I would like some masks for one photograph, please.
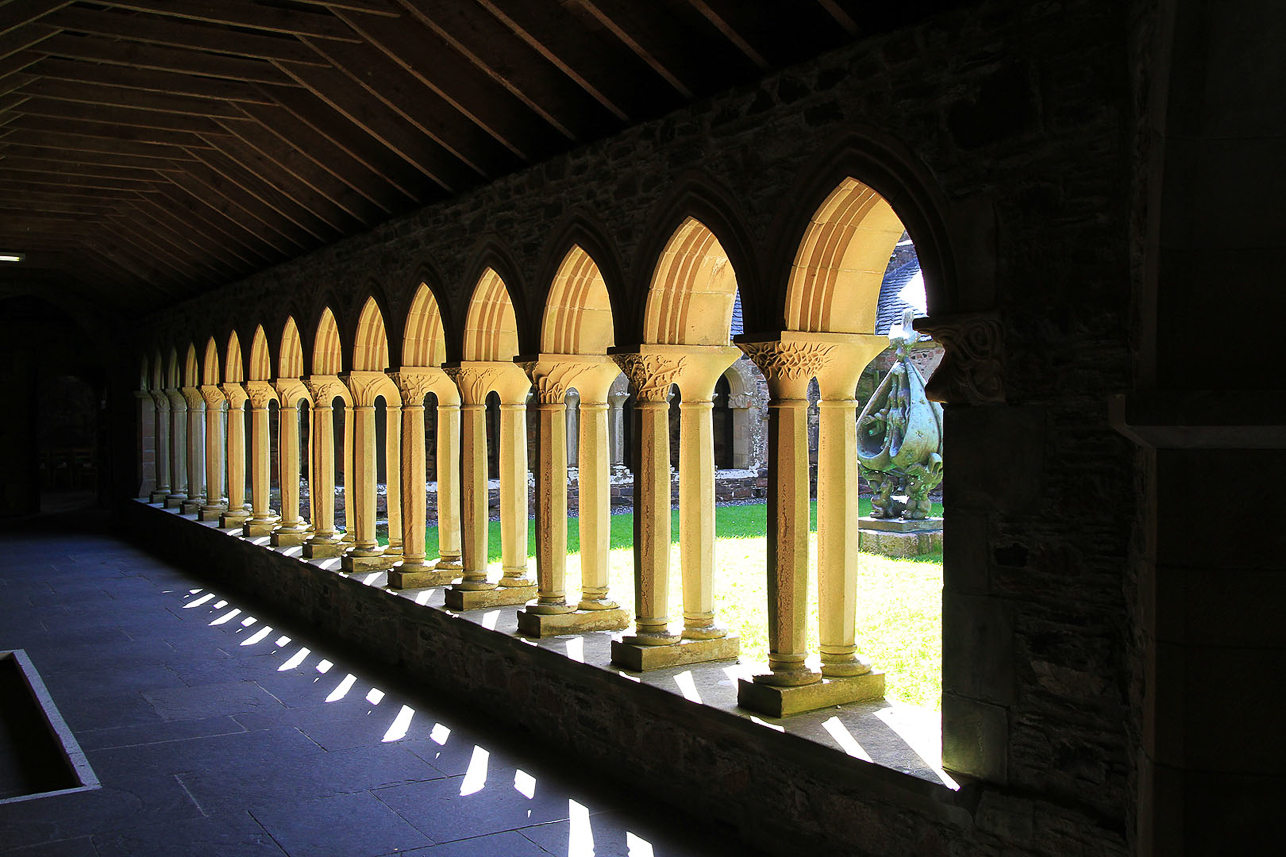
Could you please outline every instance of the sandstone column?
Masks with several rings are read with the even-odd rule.
[[[447,369],[459,388],[462,404],[462,468],[464,499],[462,580],[446,591],[446,606],[458,610],[524,603],[536,596],[536,586],[527,574],[527,481],[525,401],[531,385],[524,371],[514,363],[471,361]],[[487,455],[485,425],[485,402],[487,394],[494,390],[502,402],[499,447],[502,560],[503,572],[498,584],[487,581]],[[447,427],[439,425],[439,438]],[[440,509],[446,499],[439,495]]]
[[[181,391],[186,403],[186,434],[187,498],[181,506],[182,514],[196,514],[205,501],[206,493],[204,484],[204,433],[205,401],[198,387],[182,387]]]
[[[165,393],[170,402],[171,429],[170,434],[170,468],[172,480],[172,491],[166,496],[165,504],[166,508],[180,508],[188,495],[187,470],[187,401],[179,388],[165,388]]]
[[[385,483],[386,513],[388,532],[388,543],[385,554],[396,560],[403,555],[404,534],[402,522],[402,501],[400,460],[401,456],[401,435],[402,421],[400,404],[391,401],[386,398],[385,417],[385,442],[386,476]]]
[[[315,403],[313,410],[313,428],[311,439],[314,482],[310,486],[310,497],[313,527],[313,532],[304,543],[303,555],[307,558],[333,557],[340,556],[343,550],[342,535],[335,527],[335,464],[333,399],[340,395],[341,382],[333,376],[309,377],[307,383]]]
[[[241,383],[229,382],[221,385],[228,402],[227,416],[227,509],[220,517],[220,528],[241,527],[250,514],[250,507],[245,501],[246,452],[245,437],[245,407],[247,395]]]
[[[251,428],[250,456],[251,460],[251,516],[242,526],[243,537],[259,537],[269,535],[280,519],[272,513],[270,505],[271,458],[269,430],[269,402],[278,398],[270,385],[264,381],[251,381],[246,383],[246,392],[250,408]],[[283,412],[279,410],[279,431],[284,432],[280,418]],[[298,413],[292,408],[292,415]]]
[[[205,479],[206,486],[205,501],[198,511],[198,521],[217,521],[226,509],[225,501],[221,494],[221,484],[223,479],[225,447],[222,429],[223,404],[227,400],[224,392],[215,384],[200,386],[205,412],[205,435],[204,439]]]
[[[157,483],[150,497],[151,503],[164,503],[171,490],[170,479],[170,401],[163,391],[150,392],[154,402],[155,430],[156,443],[155,456]]]
[[[307,389],[299,379],[288,379],[277,384],[281,405],[279,411],[279,483],[281,495],[281,523],[271,534],[271,544],[275,546],[298,546],[304,543],[310,525],[300,514],[300,495],[299,491],[301,464],[300,421],[299,402],[303,400],[311,403]],[[311,495],[315,488],[314,481],[310,477],[309,490]]]
[[[449,391],[455,401],[449,401],[444,390],[438,394],[435,467],[437,478],[437,514],[439,530],[439,570],[454,572],[457,576],[462,567],[460,470],[461,466],[461,410],[457,390],[452,386]]]

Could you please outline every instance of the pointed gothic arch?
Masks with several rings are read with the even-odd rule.
[[[519,353],[517,325],[514,307],[507,285],[494,268],[488,267],[483,272],[473,292],[466,318],[464,340],[463,359],[467,361],[509,361]]]
[[[602,273],[594,259],[578,244],[569,248],[553,278],[542,322],[540,348],[542,352],[564,354],[604,354],[614,343],[613,316],[610,299]]]
[[[687,217],[672,234],[656,262],[646,302],[644,329],[644,341],[653,344],[678,345],[726,345],[737,291],[737,277],[726,251],[713,232],[696,218]]]
[[[436,297],[426,283],[421,282],[417,289],[407,318],[403,340],[402,364],[409,367],[439,367],[446,359],[446,346],[442,316]]]

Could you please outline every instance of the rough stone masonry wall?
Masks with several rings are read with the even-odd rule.
[[[801,223],[826,192],[808,179],[846,139],[881,163],[901,163],[901,176],[922,175],[951,242],[951,281],[930,283],[930,320],[958,313],[995,312],[1004,383],[998,400],[968,395],[969,366],[957,367],[964,389],[947,408],[948,485],[944,607],[944,725],[948,763],[977,774],[972,821],[964,827],[826,782],[800,782],[782,812],[821,806],[834,826],[815,835],[849,854],[1121,854],[1129,850],[1134,803],[1130,780],[1138,713],[1127,694],[1137,670],[1123,580],[1136,498],[1132,450],[1107,424],[1105,398],[1129,387],[1128,142],[1132,120],[1125,4],[1106,2],[988,2],[838,51],[642,125],[223,289],[153,319],[146,347],[238,331],[244,343],[260,322],[275,342],[287,313],[295,313],[307,340],[323,301],[332,304],[348,344],[361,306],[373,288],[383,296],[395,365],[406,307],[421,277],[428,276],[444,305],[450,358],[457,358],[467,300],[483,264],[499,265],[516,302],[523,350],[533,351],[549,277],[566,249],[569,224],[579,222],[603,265],[618,316],[618,344],[639,336],[645,291],[655,255],[685,210],[714,226],[737,267],[748,331],[780,327],[779,292]],[[734,794],[717,757],[697,755],[676,789],[678,801],[702,787]],[[621,725],[619,759],[654,770],[672,743],[649,743]],[[541,725],[554,698],[541,691],[510,700],[513,716]],[[562,717],[549,740],[577,742],[575,719]],[[455,665],[467,677],[472,670],[463,656]]]

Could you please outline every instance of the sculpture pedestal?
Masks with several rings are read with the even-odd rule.
[[[700,662],[736,659],[739,655],[739,637],[730,634],[724,637],[706,640],[683,640],[671,645],[650,646],[614,641],[611,645],[611,662],[615,665],[634,671],[645,671]]]
[[[738,692],[738,705],[761,714],[778,718],[848,703],[884,698],[885,674],[874,670],[863,675],[850,678],[824,678],[817,682],[803,686],[783,687],[739,679]]]
[[[943,518],[931,518],[922,520],[882,519],[863,517],[859,519],[859,550],[896,558],[910,558],[941,551],[943,547]]]
[[[594,631],[613,631],[625,629],[630,624],[630,613],[621,607],[616,609],[580,611],[552,614],[534,613],[528,610],[521,610],[517,612],[518,630],[524,635],[534,637],[544,637],[584,633]]]

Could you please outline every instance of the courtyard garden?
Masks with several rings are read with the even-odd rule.
[[[887,698],[938,710],[941,698],[941,622],[942,558],[939,552],[915,560],[893,559],[863,552],[859,566],[857,632],[859,651],[886,672]],[[740,635],[743,663],[766,664],[768,650],[766,581],[766,503],[717,507],[716,514],[715,605],[718,622]],[[633,614],[632,514],[612,515],[610,570],[611,597]],[[678,510],[673,511],[669,616],[676,621],[682,617],[678,538]],[[816,577],[816,503],[812,507],[809,619],[809,649],[816,652],[818,627]],[[568,519],[567,590],[573,600],[580,590],[578,519]],[[500,562],[500,526],[494,520],[489,526],[489,562]],[[529,523],[528,546],[533,577],[535,573],[535,520]],[[427,556],[437,555],[437,527],[427,529]],[[870,515],[869,500],[862,498],[861,515]],[[942,506],[935,503],[931,514],[942,516]]]

